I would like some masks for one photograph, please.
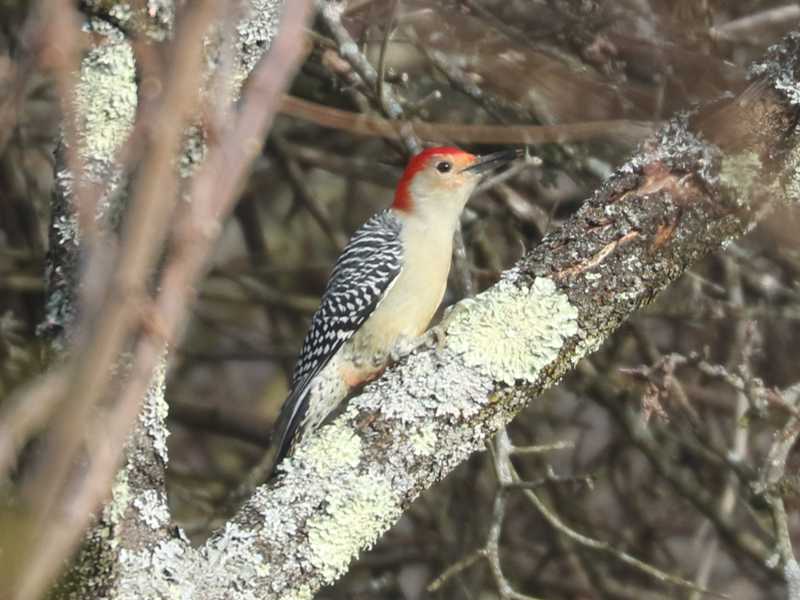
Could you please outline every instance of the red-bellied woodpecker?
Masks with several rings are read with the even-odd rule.
[[[397,344],[421,335],[428,326],[444,295],[451,263],[452,243],[462,210],[483,174],[514,159],[518,152],[506,151],[478,157],[454,147],[438,147],[425,150],[412,158],[398,184],[392,207],[375,215],[358,229],[335,264],[318,310],[314,315],[293,374],[291,392],[283,406],[276,431],[278,443],[275,464],[288,453],[301,437],[319,427],[353,389],[381,374]]]

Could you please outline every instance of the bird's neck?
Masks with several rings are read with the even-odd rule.
[[[408,211],[393,209],[400,219],[402,219],[407,227],[412,229],[416,232],[429,235],[438,240],[441,236],[448,239],[452,238],[459,223],[460,216],[466,203],[466,199],[457,198],[451,197],[421,200],[417,199],[412,200],[414,209]]]

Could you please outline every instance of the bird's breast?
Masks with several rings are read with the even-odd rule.
[[[378,353],[389,352],[400,338],[411,338],[419,336],[426,330],[438,308],[445,292],[451,262],[452,244],[452,234],[440,233],[420,239],[405,241],[403,268],[373,313],[354,336],[353,343]]]

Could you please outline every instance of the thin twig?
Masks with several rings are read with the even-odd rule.
[[[384,37],[380,48],[377,85],[377,94],[380,99],[384,98],[386,93],[385,87],[386,69],[386,59],[388,47],[393,31],[400,0],[393,0],[385,28]]]
[[[523,493],[550,525],[576,543],[596,551],[606,553],[620,561],[662,582],[669,583],[688,589],[697,590],[709,595],[722,598],[727,598],[727,596],[699,588],[692,582],[680,577],[663,571],[625,552],[614,547],[608,542],[597,540],[579,533],[568,526],[530,489],[522,489]],[[520,479],[510,461],[508,454],[506,454],[504,468],[510,470],[512,477],[506,484],[518,483]]]
[[[625,120],[599,121],[553,125],[486,125],[439,123],[416,121],[404,123],[413,127],[417,134],[427,140],[446,143],[451,142],[478,144],[525,144],[534,145],[550,143],[563,143],[596,140],[607,140],[625,144],[635,144],[651,134],[658,128],[659,123]],[[286,96],[280,110],[284,114],[312,122],[320,126],[342,130],[355,135],[374,136],[397,140],[403,139],[396,122],[376,117],[333,108],[291,96]]]
[[[709,32],[711,39],[729,42],[738,41],[753,41],[752,38],[758,34],[779,26],[789,27],[800,18],[800,7],[796,4],[790,4],[783,6],[764,10],[711,28]]]
[[[380,107],[388,117],[397,122],[395,131],[397,136],[404,144],[409,154],[416,154],[421,150],[422,146],[418,137],[403,119],[404,113],[401,103],[388,85],[378,86],[379,75],[367,59],[359,50],[357,45],[341,21],[341,7],[335,2],[328,0],[316,0],[322,20],[338,44],[338,50],[340,55],[351,64],[367,86],[381,94],[377,100]]]
[[[800,566],[794,553],[785,504],[781,492],[780,486],[785,474],[786,463],[790,452],[800,436],[800,417],[792,415],[784,426],[775,436],[775,440],[767,456],[756,492],[763,494],[769,507],[773,522],[775,541],[775,556],[769,560],[780,565],[787,585],[787,600],[800,600]],[[800,391],[800,383],[793,388]],[[783,396],[792,394],[791,390]]]
[[[170,407],[170,418],[185,426],[210,433],[229,436],[266,448],[270,446],[272,424],[255,415],[233,414],[229,411],[217,406],[203,406],[184,403],[172,403]]]
[[[337,253],[343,249],[347,241],[333,225],[325,210],[310,191],[306,183],[307,179],[301,167],[291,158],[287,155],[282,138],[274,135],[270,145],[274,152],[280,165],[288,177],[291,186],[295,193],[296,198],[300,201],[332,244]]]

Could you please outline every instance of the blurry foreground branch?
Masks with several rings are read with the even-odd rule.
[[[167,450],[163,391],[167,345],[180,337],[194,291],[219,232],[277,111],[279,101],[302,57],[302,31],[311,12],[311,2],[251,1],[226,19],[216,2],[199,2],[176,19],[171,4],[126,13],[122,24],[102,18],[110,7],[89,1],[84,8],[97,8],[83,25],[95,33],[92,46],[84,57],[72,46],[57,70],[65,106],[65,135],[57,156],[57,183],[53,206],[48,316],[43,328],[71,350],[64,362],[33,388],[4,403],[0,423],[0,473],[7,469],[22,441],[51,420],[22,493],[30,509],[18,526],[17,557],[0,567],[0,589],[19,600],[38,598],[64,564],[111,487],[111,500],[85,536],[82,550],[59,589],[60,598],[127,597],[128,582],[141,576],[139,565],[121,560],[132,548],[154,547],[170,528],[164,485]],[[46,26],[49,39],[73,39],[81,23],[68,3]],[[154,294],[147,285],[166,246],[167,253]],[[155,42],[164,41],[166,60],[161,60],[150,51]],[[119,244],[112,235],[124,213]],[[139,90],[138,78],[153,85]],[[207,64],[213,77],[202,81]],[[209,32],[232,33],[220,39]],[[207,117],[201,131],[199,113]]]

